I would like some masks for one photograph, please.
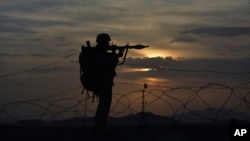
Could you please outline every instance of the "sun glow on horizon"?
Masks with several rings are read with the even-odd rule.
[[[147,48],[149,49],[141,50],[140,49],[140,53],[144,55],[144,56],[149,58],[162,57],[162,58],[169,57],[177,57],[176,54],[173,53],[165,49],[153,49]]]
[[[157,57],[163,57],[170,56],[169,53],[163,50],[148,50],[150,51],[145,51],[145,55],[150,58]]]

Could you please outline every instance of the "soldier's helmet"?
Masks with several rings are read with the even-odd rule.
[[[98,35],[97,34],[96,41],[97,43],[101,44],[102,43],[106,43],[110,41],[111,41],[111,40],[110,36],[106,33],[102,33]]]

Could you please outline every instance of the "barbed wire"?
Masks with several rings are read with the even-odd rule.
[[[5,78],[17,75],[24,73],[35,71],[39,69],[53,65],[61,62],[64,61],[64,60],[69,58],[77,54],[79,52],[75,52],[75,53],[70,54],[63,57],[59,59],[49,63],[40,65],[39,66],[35,66],[30,68],[15,72],[4,74],[0,75],[0,79],[3,78]]]
[[[214,83],[209,83],[200,87],[199,89],[195,89],[187,87],[179,87],[163,89],[152,89],[148,90],[146,89],[124,93],[113,93],[113,101],[110,115],[116,117],[116,116],[133,115],[140,113],[143,105],[145,109],[151,109],[156,106],[157,107],[159,103],[163,109],[168,109],[165,114],[171,117],[177,121],[187,120],[188,119],[209,121],[218,123],[232,113],[239,111],[243,108],[249,115],[250,107],[250,91],[246,89],[239,89],[242,87],[249,86],[250,82],[245,82],[234,87],[230,87],[222,84]],[[27,119],[52,120],[52,121],[57,120],[66,115],[69,114],[68,118],[82,117],[94,114],[95,108],[87,105],[88,98],[84,96],[79,97],[75,97],[75,95],[66,95],[82,88],[80,87],[75,87],[47,97],[40,98],[21,101],[15,101],[3,104],[0,104],[0,121],[2,124],[12,120],[16,121],[20,121]],[[228,93],[224,93],[216,92],[221,98],[223,94],[225,98],[220,100],[220,106],[216,107],[206,97],[210,95],[209,91],[215,87],[221,87],[224,89],[214,89],[217,90],[224,90]],[[27,107],[35,108],[37,112],[28,112],[23,115],[19,115],[14,111],[26,111],[20,107],[22,107],[28,106]],[[196,107],[192,105],[196,103],[200,103],[203,110],[207,110],[207,113],[198,112]],[[142,99],[146,99],[146,102],[142,103]],[[154,113],[157,109],[150,111],[150,112]],[[146,95],[141,95],[143,91]],[[185,115],[189,112],[189,116]]]

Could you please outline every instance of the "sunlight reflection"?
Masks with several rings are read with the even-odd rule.
[[[125,68],[127,69],[123,69],[122,72],[146,72],[154,70],[151,68]],[[120,70],[120,72],[121,72],[121,71]]]
[[[169,80],[165,78],[164,79],[152,77],[144,77],[146,78],[141,78],[140,81],[142,81],[150,85],[164,85],[168,84],[170,80]]]

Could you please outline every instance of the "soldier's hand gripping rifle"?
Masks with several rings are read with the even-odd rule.
[[[106,50],[116,51],[117,50],[121,51],[125,51],[125,53],[123,57],[123,61],[120,63],[118,64],[121,65],[125,63],[125,62],[128,51],[128,49],[142,49],[150,46],[146,45],[140,45],[142,44],[134,45],[132,46],[127,43],[127,45],[123,46],[112,45],[106,48]],[[88,41],[86,41],[88,47],[90,47],[90,42]]]

